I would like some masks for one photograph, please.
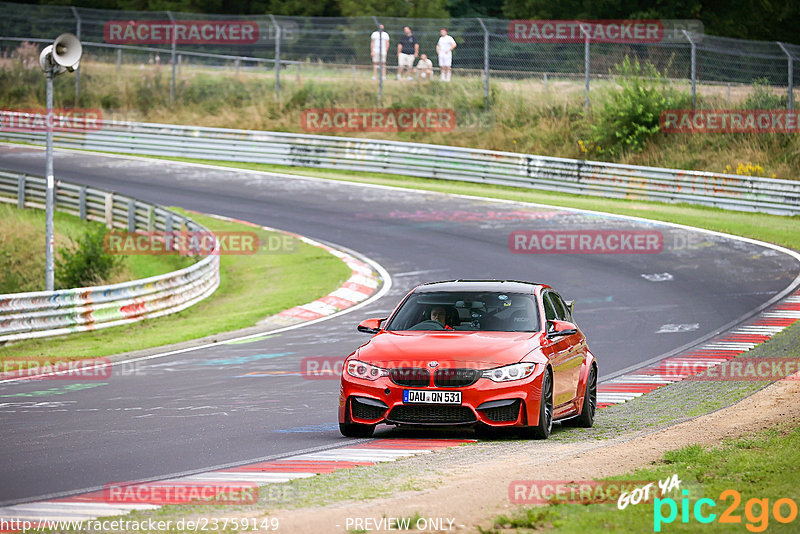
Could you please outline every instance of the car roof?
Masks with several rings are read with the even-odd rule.
[[[528,293],[533,294],[537,287],[550,287],[546,285],[526,281],[508,280],[483,279],[459,279],[455,280],[451,280],[425,283],[415,288],[415,292],[454,291],[496,291],[516,293]]]

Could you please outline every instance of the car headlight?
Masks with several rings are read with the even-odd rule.
[[[346,371],[348,375],[357,378],[371,380],[376,380],[381,377],[388,376],[389,372],[387,369],[382,368],[357,360],[351,360],[347,362]]]
[[[483,371],[482,377],[490,379],[495,382],[503,382],[523,379],[529,377],[534,371],[536,363],[523,362],[487,370]]]

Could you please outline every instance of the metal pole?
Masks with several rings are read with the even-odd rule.
[[[383,71],[385,67],[384,63],[383,44],[383,31],[379,22],[376,16],[373,16],[373,19],[376,25],[379,36],[379,48],[378,52],[379,58],[379,68],[378,77],[379,81],[378,88],[378,106],[382,105],[383,79]]]
[[[54,291],[54,216],[54,183],[53,160],[53,136],[52,129],[53,119],[52,115],[53,105],[53,80],[55,67],[50,66],[47,70],[46,75],[46,102],[47,110],[46,133],[46,274],[46,291]]]
[[[171,74],[170,97],[170,104],[174,104],[175,94],[176,72],[176,26],[174,18],[171,12],[168,9],[167,13],[172,24],[171,67]]]
[[[585,109],[585,113],[588,113],[590,104],[589,100],[590,80],[590,37],[588,32],[582,24],[580,27],[581,31],[584,35],[585,47],[584,53],[585,83],[585,101],[584,105]]]
[[[275,42],[275,98],[279,100],[280,94],[280,51],[281,29],[276,20],[273,14],[269,14],[270,18],[275,28],[276,33]]]
[[[487,28],[481,18],[477,19],[483,28],[484,36],[484,66],[485,100],[485,108],[489,109],[489,93],[490,95],[489,80],[489,33]]]
[[[788,64],[788,109],[791,113],[793,110],[793,57],[782,42],[777,42],[777,43],[786,55]]]
[[[75,70],[75,90],[74,107],[78,107],[79,100],[80,84],[80,64]],[[80,42],[81,36],[81,19],[77,10],[74,6],[70,6],[74,16],[76,19],[76,36]]]
[[[695,111],[696,109],[696,44],[691,38],[690,33],[686,30],[681,30],[689,42],[691,46],[691,83],[692,105],[692,110]]]
[[[122,55],[122,48],[117,48],[117,69],[118,73],[121,69]]]

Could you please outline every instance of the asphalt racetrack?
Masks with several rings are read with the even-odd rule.
[[[552,284],[566,299],[575,299],[575,316],[600,364],[600,379],[695,342],[750,314],[791,285],[800,270],[799,261],[779,251],[735,239],[619,217],[313,179],[289,177],[56,150],[55,177],[114,191],[160,204],[228,216],[294,232],[357,251],[386,267],[394,282],[389,294],[359,311],[248,343],[226,344],[140,362],[134,375],[115,375],[103,382],[27,381],[0,384],[0,420],[4,429],[0,441],[0,504],[31,500],[60,493],[100,487],[109,482],[147,479],[278,456],[304,449],[341,446],[351,441],[339,435],[336,416],[338,380],[308,380],[299,375],[301,358],[312,356],[345,356],[369,338],[354,328],[362,318],[386,316],[409,289],[422,282],[459,278],[519,279]],[[644,253],[550,254],[513,253],[508,238],[515,231],[564,231],[644,231],[661,236],[661,248]],[[40,175],[44,174],[44,150],[2,144],[0,148],[0,167]]]

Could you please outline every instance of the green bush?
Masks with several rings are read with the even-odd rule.
[[[121,266],[123,258],[111,254],[106,250],[104,244],[105,230],[104,226],[98,226],[83,234],[77,241],[71,239],[71,246],[60,250],[59,257],[55,262],[56,266],[56,287],[60,289],[91,286],[101,284]]]
[[[606,91],[602,94],[596,116],[590,126],[590,148],[598,154],[607,154],[614,157],[629,151],[638,152],[643,149],[648,139],[660,130],[660,115],[664,110],[687,107],[690,103],[689,93],[682,93],[668,85],[664,76],[649,62],[642,66],[637,60],[633,62],[626,56],[625,60],[615,67],[621,89]]]
[[[767,78],[759,78],[753,81],[753,92],[747,98],[745,104],[745,109],[766,109],[785,108],[787,105],[787,95],[782,96],[773,94],[772,89]]]

